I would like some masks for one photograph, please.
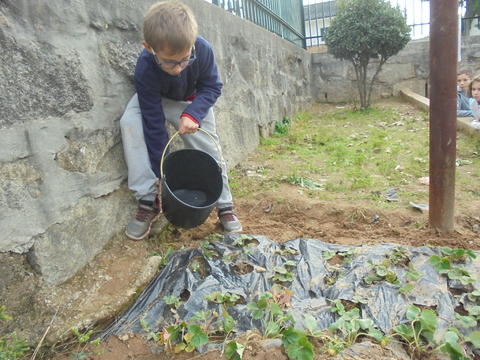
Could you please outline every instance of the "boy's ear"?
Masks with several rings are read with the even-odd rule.
[[[154,53],[153,49],[152,48],[147,42],[143,41],[142,40],[142,44],[146,49],[146,50],[152,54]]]

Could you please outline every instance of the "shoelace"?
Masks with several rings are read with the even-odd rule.
[[[219,215],[221,216],[219,217],[223,217],[226,221],[236,221],[236,215],[233,213],[224,213]]]
[[[151,211],[143,208],[139,208],[136,216],[136,220],[140,221],[141,222],[146,222],[149,215],[150,215]]]

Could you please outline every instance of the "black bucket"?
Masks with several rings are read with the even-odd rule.
[[[165,218],[174,225],[181,228],[188,229],[196,227],[204,223],[215,206],[222,192],[223,188],[222,169],[214,158],[209,154],[203,151],[195,149],[181,149],[171,153],[164,158],[162,157],[161,169],[162,175],[162,208]]]

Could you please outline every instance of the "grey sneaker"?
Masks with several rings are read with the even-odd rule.
[[[150,232],[151,224],[157,219],[161,212],[161,207],[160,202],[157,196],[155,202],[152,201],[140,200],[139,201],[138,211],[135,219],[130,220],[128,224],[125,232],[128,237],[133,240],[141,240],[147,236]]]
[[[242,230],[242,226],[240,222],[235,214],[232,209],[228,208],[226,209],[220,209],[218,212],[218,216],[220,220],[225,231],[229,233],[234,232],[241,232]]]

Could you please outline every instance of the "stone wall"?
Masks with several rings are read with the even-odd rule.
[[[398,96],[400,89],[407,88],[423,96],[427,96],[429,92],[429,38],[425,39],[412,41],[398,54],[389,59],[383,66],[374,85],[372,93],[372,99],[376,99],[382,96]],[[312,54],[312,91],[314,95],[314,101],[323,102],[328,101],[335,102],[359,100],[355,71],[351,62],[334,59],[333,55],[324,52]],[[480,36],[462,37],[461,51],[462,57],[459,67],[467,65],[476,71],[480,71]],[[378,65],[378,61],[372,61],[368,73],[371,77]]]
[[[134,213],[137,205],[126,185],[126,172],[119,128],[119,120],[128,101],[134,92],[132,76],[137,56],[142,49],[141,27],[144,14],[154,1],[138,0],[82,0],[71,2],[59,0],[5,0],[0,2],[0,104],[0,225],[0,251],[26,254],[29,261],[47,284],[57,284],[66,280],[95,256],[112,237],[122,232],[127,221]],[[219,133],[226,158],[231,169],[257,147],[260,137],[271,134],[275,122],[311,105],[311,55],[306,51],[255,25],[202,0],[183,0],[193,9],[199,24],[199,33],[213,45],[225,90],[215,107]]]

